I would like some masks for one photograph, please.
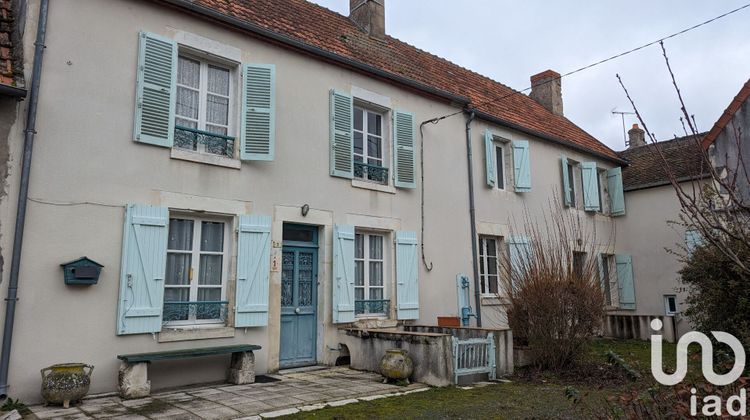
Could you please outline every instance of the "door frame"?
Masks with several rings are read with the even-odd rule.
[[[281,295],[279,295],[279,336],[278,340],[279,344],[279,368],[284,369],[314,365],[318,363],[318,331],[319,327],[318,323],[319,319],[318,309],[319,263],[319,226],[284,222],[282,228],[282,232],[284,227],[291,227],[312,232],[312,241],[299,241],[283,240],[283,231],[282,234],[282,246],[281,250],[282,254],[288,250],[296,250],[300,251],[305,250],[313,252],[313,265],[312,269],[313,277],[312,306],[315,317],[314,324],[315,330],[312,335],[313,339],[313,343],[312,362],[307,362],[282,366],[282,362],[280,358],[282,345],[282,328],[283,324],[281,320],[284,315],[281,310]]]

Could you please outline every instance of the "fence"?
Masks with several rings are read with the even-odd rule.
[[[490,380],[496,379],[495,345],[493,333],[489,333],[487,338],[473,338],[462,340],[454,336],[452,337],[454,382],[457,385],[459,376],[487,373]]]

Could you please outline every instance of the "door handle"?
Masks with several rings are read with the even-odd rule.
[[[296,308],[295,309],[295,313],[298,314],[301,312],[300,308],[298,307]]]

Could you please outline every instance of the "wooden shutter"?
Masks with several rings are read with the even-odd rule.
[[[160,332],[161,328],[168,233],[168,210],[165,208],[131,204],[127,206],[124,227],[118,308],[117,335]]]
[[[330,175],[351,179],[353,177],[353,102],[351,96],[331,89],[330,94]]]
[[[402,320],[414,320],[419,319],[419,299],[417,237],[416,232],[404,231],[398,231],[396,234],[396,270],[397,292],[397,319]]]
[[[608,190],[610,201],[610,214],[613,216],[618,216],[625,215],[625,205],[623,185],[621,167],[617,167],[607,171]]]
[[[517,140],[512,142],[514,171],[515,189],[516,192],[527,192],[531,191],[530,159],[529,142],[525,140]]]
[[[685,233],[685,243],[686,249],[688,253],[688,256],[691,256],[697,247],[701,246],[703,243],[703,239],[700,233],[697,229],[693,228],[688,228]]]
[[[630,255],[616,255],[616,269],[618,282],[619,300],[619,305],[621,309],[635,309],[635,302],[634,283],[632,263],[632,259]]]
[[[598,178],[598,174],[596,164],[595,162],[584,162],[581,164],[582,178],[582,185],[584,201],[584,211],[600,211],[600,202]]]
[[[245,160],[253,160],[270,161],[274,160],[275,144],[275,66],[270,64],[243,64],[243,73],[242,109],[240,159]]]
[[[571,182],[574,181],[569,179],[568,166],[568,161],[566,156],[562,154],[561,159],[562,182],[563,194],[563,202],[565,207],[571,207],[573,200],[573,191],[571,188]]]
[[[415,131],[414,118],[413,114],[398,110],[393,113],[394,139],[394,186],[401,188],[416,188],[416,175],[415,164],[416,160],[415,147]]]
[[[254,215],[240,215],[239,220],[239,225],[237,259],[237,275],[235,311],[235,327],[243,327],[264,326],[268,325],[268,309],[271,237],[271,226],[272,220],[270,216]]]
[[[166,147],[172,147],[174,136],[174,122],[176,90],[177,46],[174,41],[152,33],[140,32],[139,37],[139,47],[138,64],[136,80],[136,104],[134,120],[134,137],[135,141]]]
[[[493,136],[490,130],[486,130],[484,138],[485,150],[486,176],[486,181],[488,186],[492,188],[497,185],[496,154],[494,145]]]
[[[515,288],[515,281],[525,275],[532,252],[530,240],[524,236],[510,236],[507,240],[508,250],[511,269],[511,282]]]
[[[335,225],[333,233],[333,290],[332,303],[333,323],[347,323],[355,321],[354,278],[355,274],[354,269],[354,242],[355,236],[354,227],[350,225]]]

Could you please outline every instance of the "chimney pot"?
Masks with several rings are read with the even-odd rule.
[[[349,18],[360,28],[366,32],[371,36],[380,39],[385,39],[385,0],[350,0],[350,11]]]
[[[645,131],[638,126],[638,124],[633,124],[632,128],[628,132],[628,149],[646,145],[645,138]]]
[[[563,106],[560,74],[552,70],[547,70],[531,76],[530,79],[532,85],[532,89],[529,96],[555,115],[563,116]]]

